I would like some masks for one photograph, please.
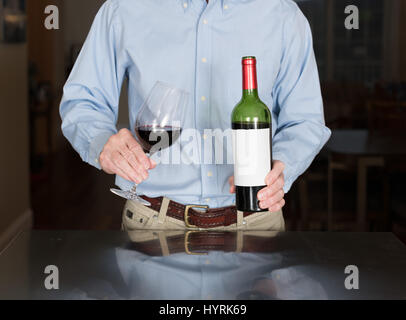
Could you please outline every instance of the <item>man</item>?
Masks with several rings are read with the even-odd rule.
[[[312,46],[311,30],[306,19],[292,0],[162,0],[109,0],[101,8],[65,87],[60,109],[63,133],[85,161],[109,174],[117,174],[116,184],[124,190],[130,190],[137,182],[137,191],[145,195],[153,205],[149,208],[132,201],[127,202],[123,217],[123,226],[127,229],[148,228],[165,229],[202,228],[239,229],[263,229],[284,230],[284,223],[281,209],[285,205],[284,196],[296,178],[304,172],[330,136],[330,132],[325,126],[318,74]],[[192,99],[186,115],[186,127],[196,129],[205,140],[204,129],[229,129],[232,109],[241,97],[241,56],[257,56],[259,92],[260,97],[272,111],[273,155],[273,168],[265,180],[267,187],[257,193],[260,207],[269,211],[252,214],[236,212],[234,206],[233,166],[228,164],[207,164],[201,161],[188,164],[157,164],[146,156],[133,134],[135,118],[149,91],[158,79],[191,93]],[[128,78],[130,130],[125,129],[118,132],[116,127],[120,90],[124,78]],[[193,150],[201,150],[201,140],[184,141],[180,139],[180,145],[192,144]],[[209,208],[205,213],[188,205],[203,205]],[[226,150],[228,157],[233,150]]]

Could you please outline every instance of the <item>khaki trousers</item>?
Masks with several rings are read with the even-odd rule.
[[[166,214],[170,199],[164,198],[159,212],[156,211],[137,202],[129,200],[126,203],[123,211],[122,226],[123,230],[129,231],[136,230],[200,230],[195,228],[190,229],[186,227],[185,222],[168,216]],[[285,225],[282,210],[275,212],[262,212],[256,213],[244,218],[242,212],[237,212],[237,223],[226,227],[218,227],[207,229],[199,229],[202,230],[215,230],[222,231],[245,230],[281,231],[285,231]]]

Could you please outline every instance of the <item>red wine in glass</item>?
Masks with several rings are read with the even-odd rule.
[[[141,145],[145,153],[153,153],[157,151],[162,150],[169,147],[178,140],[182,132],[182,128],[170,126],[166,126],[162,127],[150,125],[146,125],[142,126],[135,127],[135,132],[139,142]],[[155,151],[154,147],[159,143],[159,149]]]

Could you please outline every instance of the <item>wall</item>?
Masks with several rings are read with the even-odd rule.
[[[27,1],[27,29],[28,57],[29,61],[35,65],[37,70],[36,80],[40,82],[48,82],[52,84],[54,99],[53,109],[51,116],[53,120],[52,134],[51,138],[52,142],[52,150],[48,150],[47,129],[46,117],[38,117],[36,120],[36,139],[35,143],[36,149],[36,153],[47,154],[51,151],[56,149],[57,139],[60,134],[59,123],[59,116],[58,107],[65,77],[64,40],[64,35],[63,28],[56,30],[47,30],[44,26],[44,21],[47,15],[44,12],[45,7],[50,4],[48,0],[36,0],[34,1]],[[53,0],[52,4],[57,6],[62,16],[64,0]]]
[[[61,146],[65,146],[66,142],[61,132],[60,127],[61,123],[58,110],[64,84],[66,80],[66,72],[70,59],[71,47],[74,45],[82,44],[85,40],[94,18],[100,7],[106,0],[90,0],[86,1],[78,0],[54,0],[53,4],[58,6],[60,17],[60,30],[46,30],[43,25],[45,17],[44,9],[50,2],[46,0],[27,1],[28,25],[28,51],[29,61],[34,62],[37,66],[39,71],[38,80],[51,82],[54,90],[54,108],[52,114],[53,123],[52,132],[52,151],[57,152]],[[37,153],[49,153],[46,137],[47,129],[45,119],[40,118],[36,124],[37,129],[36,138]],[[121,110],[119,118],[119,122],[128,123],[127,117],[128,111],[126,100],[126,92],[120,102]]]
[[[27,31],[28,53],[29,61],[36,63],[39,66],[38,71],[38,81],[49,81],[55,84],[55,89],[57,93],[61,88],[62,83],[64,76],[64,72],[63,68],[64,62],[63,52],[64,38],[63,29],[57,30],[47,30],[44,26],[44,21],[46,16],[44,13],[44,9],[50,2],[46,0],[37,0],[35,1],[27,1]],[[52,3],[60,8],[60,14],[63,14],[63,0],[53,0]]]
[[[0,44],[0,161],[0,249],[23,228],[30,228],[31,218],[29,191],[29,166],[28,162],[29,156],[28,137],[27,90],[27,48],[25,44],[11,45]]]
[[[401,81],[402,81],[406,82],[406,1],[401,1],[401,8],[400,29],[399,37],[400,49],[400,73]]]

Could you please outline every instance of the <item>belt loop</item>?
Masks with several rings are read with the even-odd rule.
[[[238,253],[241,253],[243,248],[243,238],[244,236],[243,231],[239,231],[241,230],[237,231],[236,249],[237,254]]]
[[[163,197],[159,213],[158,218],[158,223],[164,223],[167,213],[168,208],[170,201],[168,198],[164,197]]]
[[[244,223],[244,215],[243,217],[244,213],[241,211],[237,211],[237,227],[238,229],[242,229],[244,224],[243,221]]]
[[[169,256],[170,254],[168,245],[166,235],[165,237],[165,232],[158,232],[158,235],[161,248],[163,257],[164,256]]]

